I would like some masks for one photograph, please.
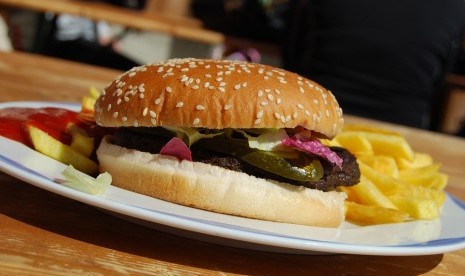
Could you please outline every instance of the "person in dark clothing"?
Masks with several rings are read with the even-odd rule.
[[[442,104],[441,85],[445,75],[452,65],[460,47],[465,25],[465,0],[413,0],[397,2],[382,0],[356,0],[352,1],[336,0],[293,0],[287,43],[284,48],[283,65],[286,69],[294,71],[309,77],[332,91],[335,95],[345,113],[422,128],[434,129]]]

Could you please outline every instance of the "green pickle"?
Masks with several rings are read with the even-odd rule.
[[[271,154],[267,152],[261,151],[254,151],[238,157],[248,163],[264,170],[268,171],[286,178],[295,180],[300,181],[314,181],[318,180],[322,177],[324,172],[321,163],[317,160],[313,160],[308,164],[304,167],[299,167],[291,165],[286,159]]]
[[[288,160],[299,156],[299,154],[283,153],[275,153],[249,148],[247,141],[243,139],[228,139],[223,136],[210,139],[204,139],[200,140],[193,145],[193,147],[199,147],[236,157],[254,166],[274,174],[290,179],[298,181],[315,181],[323,178],[324,170],[319,160],[309,160],[302,166],[296,166],[290,163]]]

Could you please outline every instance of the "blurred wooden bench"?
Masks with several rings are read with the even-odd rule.
[[[150,12],[132,10],[115,6],[109,4],[82,0],[0,0],[0,6],[25,9],[42,12],[49,12],[59,14],[70,14],[84,17],[93,20],[103,20],[112,23],[139,30],[159,32],[167,34],[177,38],[213,45],[221,45],[224,41],[224,36],[220,33],[204,29],[202,26],[202,22],[194,18],[175,15],[171,15],[154,11],[152,3]]]

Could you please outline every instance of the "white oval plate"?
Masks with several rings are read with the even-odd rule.
[[[61,185],[56,180],[62,178],[61,173],[66,166],[35,151],[19,143],[0,136],[0,170],[33,185],[63,196],[85,203],[130,221],[168,232],[214,243],[250,249],[284,253],[303,254],[316,254],[341,253],[371,255],[424,255],[437,254],[465,248],[465,204],[448,194],[440,219],[425,221],[421,220],[403,223],[372,226],[358,226],[346,222],[339,228],[322,228],[264,221],[214,213],[174,204],[127,191],[111,186],[103,196],[93,196]],[[81,107],[77,104],[42,102],[10,102],[0,104],[0,108],[11,107],[39,107],[50,106],[64,108],[77,111]]]

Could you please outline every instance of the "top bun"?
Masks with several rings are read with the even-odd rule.
[[[331,92],[314,82],[291,72],[265,65],[238,61],[191,59],[171,59],[166,62],[136,67],[119,76],[103,90],[95,106],[95,119],[98,124],[108,127],[135,126],[160,126],[199,127],[212,129],[233,128],[292,128],[300,126],[320,133],[330,138],[339,133],[343,126],[342,111]]]

